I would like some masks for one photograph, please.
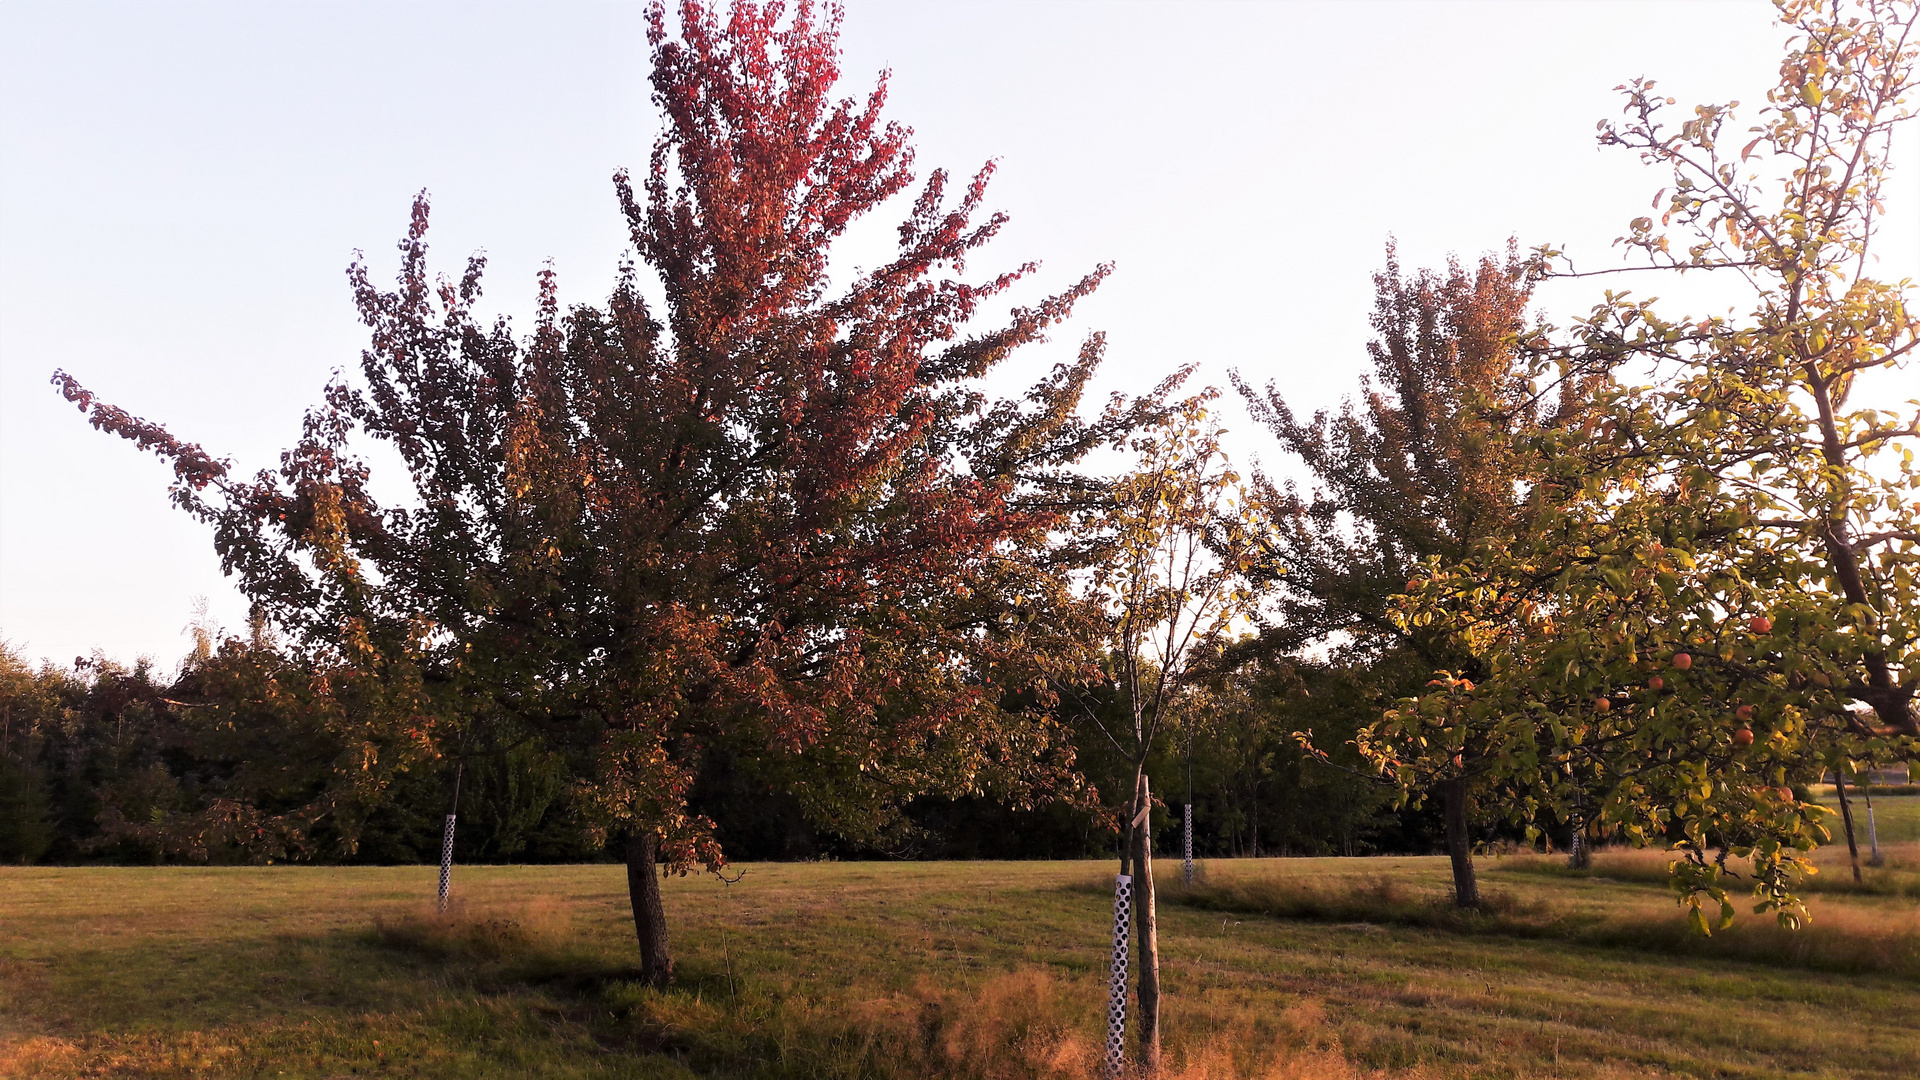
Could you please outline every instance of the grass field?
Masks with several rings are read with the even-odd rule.
[[[675,987],[649,991],[628,979],[635,956],[620,867],[460,867],[462,913],[450,921],[428,917],[434,868],[0,868],[0,1075],[168,1077],[748,1077],[1088,1076],[1096,1073],[1111,868],[1090,863],[821,864],[750,865],[738,884],[676,878],[665,890],[681,963]],[[1192,895],[1165,884],[1161,916],[1168,1044],[1173,1076],[1910,1077],[1920,1059],[1920,912],[1902,888],[1816,895],[1814,934],[1789,938],[1747,915],[1737,931],[1705,942],[1672,933],[1677,911],[1657,881],[1658,856],[1602,856],[1593,876],[1566,876],[1552,859],[1484,860],[1493,914],[1463,921],[1444,915],[1445,860],[1416,858],[1215,862]],[[1870,882],[1920,875],[1920,844],[1889,841],[1884,817],[1881,836],[1894,861]],[[1826,879],[1844,875],[1844,849],[1825,848]]]
[[[1876,796],[1873,800],[1874,817],[1877,825],[1879,838],[1882,844],[1920,841],[1920,796]],[[1864,853],[1868,844],[1868,825],[1866,803],[1858,792],[1850,792],[1850,800],[1856,819],[1857,840]],[[1839,832],[1838,802],[1828,793],[1822,797],[1821,802],[1837,811],[1833,826],[1836,842],[1844,843],[1844,836]]]

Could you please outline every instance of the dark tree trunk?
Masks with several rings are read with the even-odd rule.
[[[1480,907],[1467,818],[1467,782],[1465,777],[1459,777],[1442,783],[1448,852],[1451,860],[1453,874],[1456,907],[1472,909]]]
[[[1841,810],[1850,857],[1853,880],[1857,883],[1863,881],[1853,819],[1843,775],[1836,769],[1833,773],[1836,792]]]
[[[642,831],[628,837],[625,852],[630,901],[641,955],[641,980],[652,985],[661,985],[671,980],[673,968],[661,895],[661,876],[657,866],[658,838],[653,833]]]
[[[1134,926],[1138,946],[1139,968],[1137,988],[1140,1018],[1139,1037],[1142,1071],[1148,1075],[1156,1074],[1160,1064],[1160,1036],[1158,1028],[1160,996],[1155,894],[1152,872],[1152,843],[1151,820],[1149,815],[1133,832],[1134,904]],[[1141,808],[1151,806],[1149,783],[1144,773],[1140,777],[1135,804],[1137,817]]]

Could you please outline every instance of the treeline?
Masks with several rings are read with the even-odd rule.
[[[364,799],[328,798],[360,750],[297,705],[269,712],[244,692],[296,669],[268,640],[234,640],[201,646],[170,672],[145,659],[130,666],[99,658],[33,667],[13,648],[0,649],[0,861],[17,864],[310,861],[383,864],[435,862],[458,775],[456,860],[463,862],[589,862],[617,858],[592,838],[571,790],[574,764],[530,743],[469,756],[423,761],[385,776]],[[1378,783],[1311,760],[1290,735],[1295,726],[1312,726],[1336,745],[1366,714],[1338,700],[1352,694],[1353,673],[1322,667],[1295,671],[1286,687],[1250,677],[1208,731],[1163,741],[1150,762],[1156,785],[1173,807],[1155,818],[1158,848],[1180,850],[1180,812],[1192,777],[1196,854],[1205,857],[1432,852],[1440,842],[1436,815],[1392,808],[1390,794]],[[740,860],[936,858],[1035,859],[1099,856],[1113,853],[1116,835],[1100,807],[1062,802],[1021,810],[987,796],[918,799],[907,807],[905,824],[881,844],[854,842],[815,826],[791,794],[753,783],[738,765],[715,753],[705,761],[688,803],[713,821],[731,857]],[[1096,727],[1083,718],[1073,737],[1090,781],[1105,790],[1124,789],[1125,762],[1103,747]],[[310,824],[296,836],[288,827],[290,817]]]

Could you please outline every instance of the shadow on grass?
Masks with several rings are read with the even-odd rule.
[[[959,988],[922,978],[906,987],[878,985],[835,991],[770,972],[748,974],[684,964],[667,987],[646,986],[633,971],[571,948],[572,920],[564,907],[448,911],[382,919],[362,938],[373,946],[431,960],[436,980],[475,991],[481,998],[428,1010],[429,1022],[475,1046],[500,1040],[509,1032],[554,1044],[585,1039],[604,1054],[663,1057],[694,1073],[719,1076],[912,1078],[998,1080],[1090,1080],[1103,1074],[1105,984],[1097,976],[1063,977],[1035,965],[975,978]],[[1242,1077],[1353,1080],[1370,1075],[1349,1063],[1329,1040],[1324,1016],[1310,1010],[1254,1017],[1194,1017],[1168,1031],[1168,1080],[1237,1080]]]

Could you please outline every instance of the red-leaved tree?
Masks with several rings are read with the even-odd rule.
[[[885,79],[863,100],[836,99],[838,12],[736,1],[727,13],[684,0],[675,37],[660,3],[650,9],[654,96],[666,120],[644,179],[615,178],[635,251],[606,304],[561,310],[552,273],[541,274],[537,320],[526,336],[476,315],[483,262],[476,256],[458,281],[431,279],[426,264],[427,201],[416,202],[396,290],[377,289],[359,262],[349,272],[371,338],[356,381],[333,384],[278,470],[243,479],[226,463],[94,398],[64,372],[55,379],[93,422],[175,462],[175,501],[213,526],[217,550],[244,590],[314,656],[418,677],[418,714],[392,720],[442,733],[485,723],[572,748],[582,762],[576,794],[599,830],[624,840],[644,974],[658,980],[672,972],[656,869],[720,868],[725,858],[711,823],[689,810],[686,794],[714,753],[795,795],[817,820],[851,838],[880,837],[915,794],[992,791],[1023,801],[1073,788],[1071,753],[1048,712],[1053,686],[1089,672],[1099,615],[1074,597],[1067,577],[1081,554],[1055,540],[1102,492],[1076,463],[1158,411],[1154,399],[1112,404],[1091,421],[1076,412],[1101,350],[1098,336],[1017,401],[987,402],[974,382],[1061,319],[1102,280],[1105,267],[987,331],[972,330],[981,307],[1033,269],[965,280],[966,261],[1003,223],[980,209],[991,166],[953,193],[943,171],[921,181],[885,264],[837,283],[828,256],[851,222],[914,184],[907,130],[882,119]],[[404,507],[377,503],[352,439],[386,441],[406,464],[413,496]],[[659,309],[643,298],[646,274],[665,290]]]

